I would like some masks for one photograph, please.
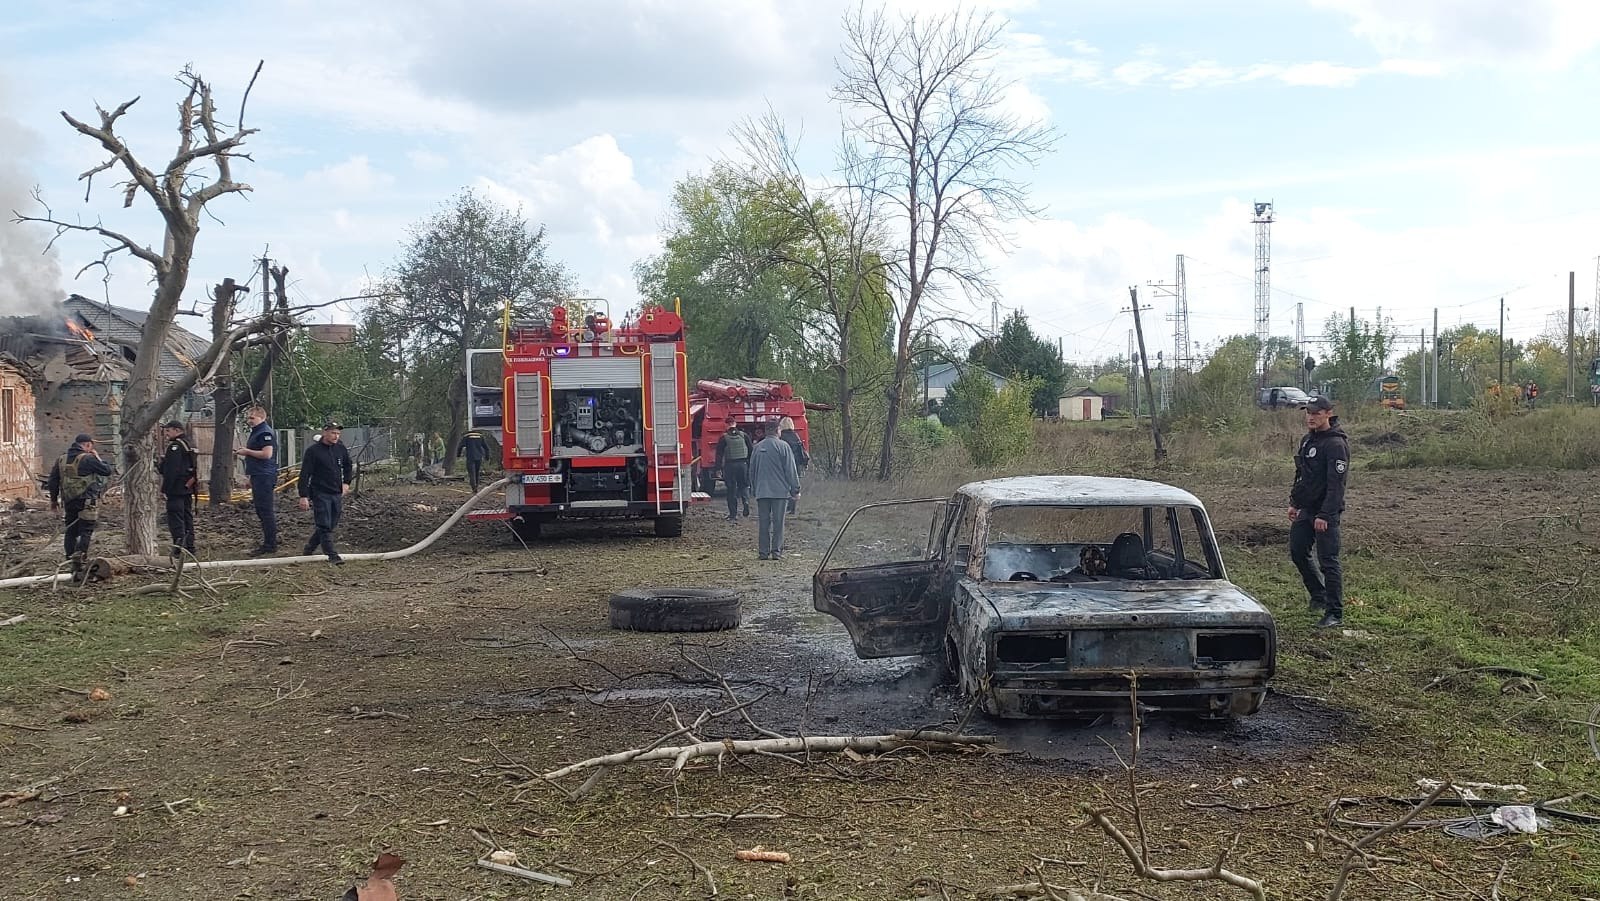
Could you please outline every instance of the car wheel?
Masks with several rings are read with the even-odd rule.
[[[953,639],[947,636],[944,643],[939,659],[936,663],[939,680],[938,684],[948,686],[960,686],[960,656]]]
[[[613,594],[609,600],[609,619],[612,629],[657,632],[701,632],[731,629],[739,626],[741,610],[739,594],[731,590],[703,588],[635,588]]]

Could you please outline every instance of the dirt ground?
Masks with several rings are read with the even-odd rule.
[[[501,524],[466,524],[408,561],[241,572],[247,591],[282,596],[265,614],[168,656],[127,655],[64,689],[107,688],[113,697],[95,706],[68,690],[0,691],[0,791],[43,784],[36,798],[0,805],[0,898],[337,899],[384,849],[409,861],[398,877],[399,898],[843,898],[974,897],[1045,874],[1054,883],[1155,899],[1244,897],[1226,885],[1141,882],[1098,829],[1081,827],[1083,806],[1127,801],[1128,724],[972,722],[967,730],[997,735],[997,749],[951,754],[816,755],[808,767],[771,757],[694,764],[674,783],[658,765],[614,769],[577,800],[536,774],[595,755],[649,745],[673,728],[667,703],[686,720],[727,700],[685,658],[723,674],[763,727],[812,735],[871,734],[961,720],[963,708],[917,661],[858,661],[840,624],[810,609],[810,574],[861,488],[820,485],[791,521],[785,560],[756,561],[754,519],[726,522],[719,502],[694,510],[681,540],[654,539],[647,525],[562,526],[525,550]],[[1289,674],[1259,715],[1224,727],[1156,717],[1146,729],[1137,777],[1152,858],[1163,866],[1206,867],[1237,840],[1227,866],[1265,880],[1273,897],[1327,897],[1345,849],[1316,839],[1334,800],[1417,794],[1416,776],[1517,782],[1518,772],[1476,771],[1469,750],[1444,750],[1438,760]],[[1579,510],[1600,491],[1595,475],[1396,472],[1354,485],[1349,546],[1448,559],[1467,535],[1520,516]],[[1393,860],[1352,876],[1346,898],[1490,898],[1600,897],[1566,856],[1596,846],[1554,836],[1463,841],[1434,830],[1399,835],[1380,852]],[[701,635],[618,633],[607,628],[607,594],[632,585],[732,586],[743,594],[743,628]],[[385,484],[350,504],[340,546],[347,551],[395,549],[428,534],[467,494],[459,485]],[[1210,506],[1227,555],[1284,546],[1282,486],[1192,486]],[[21,612],[71,631],[71,617],[96,604],[140,604],[154,623],[176,608],[170,597],[113,598],[122,587],[0,593],[0,618]],[[53,518],[41,512],[0,515],[9,568],[51,557]],[[248,510],[201,513],[202,558],[230,559],[257,539]],[[1262,598],[1282,614],[1282,654],[1323,654],[1294,591]],[[546,887],[474,867],[491,845],[515,850],[523,866],[575,880],[575,888]],[[791,864],[737,862],[733,851],[759,845],[792,853]],[[1405,808],[1376,802],[1344,807],[1346,817],[1388,822]],[[305,537],[309,515],[284,510],[285,547]],[[707,725],[706,736],[749,737],[746,726]]]

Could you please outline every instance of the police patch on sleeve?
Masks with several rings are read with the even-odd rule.
[[[1312,447],[1307,450],[1307,454],[1306,454],[1308,458],[1315,457],[1317,453],[1317,449],[1314,447]]]
[[[1343,460],[1340,460],[1335,462],[1335,470],[1339,473],[1345,473],[1347,469],[1347,462]]]

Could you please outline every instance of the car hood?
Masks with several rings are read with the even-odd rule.
[[[1062,584],[1036,583],[1005,584],[968,582],[969,592],[987,602],[1005,629],[1047,629],[1081,627],[1273,626],[1272,614],[1260,603],[1233,584],[1222,579],[1178,583],[1145,581]]]

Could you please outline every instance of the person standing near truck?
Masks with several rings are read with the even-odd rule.
[[[302,555],[313,555],[320,546],[330,562],[340,565],[344,562],[334,546],[333,537],[341,517],[343,496],[348,493],[353,476],[353,464],[347,449],[340,440],[343,425],[331,419],[325,422],[318,440],[307,447],[302,459],[298,482],[299,508],[313,510],[315,530],[302,551]]]
[[[183,550],[193,555],[195,551],[194,515],[198,468],[197,456],[189,441],[181,422],[173,420],[161,427],[166,441],[165,451],[154,467],[161,478],[161,491],[166,500],[165,508],[171,540],[171,555],[177,558]]]
[[[1317,397],[1304,408],[1308,432],[1299,445],[1295,458],[1295,473],[1288,512],[1290,523],[1290,557],[1302,576],[1312,610],[1323,609],[1326,613],[1316,625],[1320,629],[1342,625],[1343,599],[1340,523],[1344,509],[1349,456],[1347,437],[1332,412],[1333,403],[1325,397]],[[1316,552],[1316,564],[1310,559],[1313,548]]]
[[[85,563],[98,519],[98,502],[113,468],[98,457],[92,436],[80,432],[64,455],[56,461],[48,477],[47,486],[52,513],[65,506],[64,557],[78,565]]]
[[[471,489],[476,492],[479,487],[483,462],[488,456],[488,445],[481,431],[471,428],[462,438],[457,449],[457,457],[465,457],[468,478]]]
[[[779,560],[782,554],[785,509],[788,502],[799,495],[801,486],[794,457],[787,443],[781,440],[778,422],[773,422],[751,454],[750,469],[750,480],[758,508],[758,540],[759,558],[763,560]]]
[[[262,556],[276,553],[278,546],[276,507],[276,494],[279,466],[276,455],[276,432],[268,423],[265,407],[254,405],[247,410],[246,419],[251,428],[245,447],[236,449],[234,453],[243,458],[245,473],[250,482],[253,506],[260,522],[262,533],[262,543],[252,551],[251,556]]]
[[[791,417],[783,417],[779,424],[779,436],[789,447],[795,462],[797,471],[802,478],[809,462],[809,456],[804,448],[804,444],[795,427],[795,423]],[[796,512],[798,494],[788,498],[787,513],[792,514]]]
[[[741,501],[743,506],[743,514],[747,519],[750,515],[749,500],[747,494],[750,484],[749,463],[753,446],[748,434],[735,427],[725,432],[716,445],[716,458],[727,492],[728,521],[736,521]]]

